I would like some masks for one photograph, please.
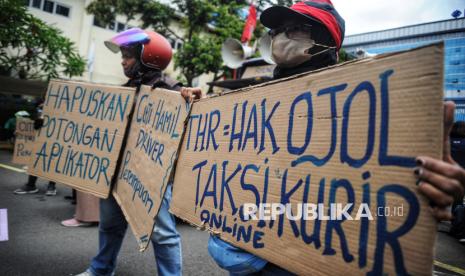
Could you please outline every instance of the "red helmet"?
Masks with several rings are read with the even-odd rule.
[[[153,31],[145,31],[139,28],[132,28],[118,34],[109,40],[104,42],[107,47],[113,52],[115,53],[119,52],[121,47],[125,47],[140,44],[142,45],[140,60],[143,65],[155,69],[164,70],[170,62],[172,57],[172,49],[170,44],[165,37]]]

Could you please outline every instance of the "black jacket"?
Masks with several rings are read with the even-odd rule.
[[[140,87],[140,85],[148,85],[154,88],[162,88],[170,90],[180,91],[182,84],[179,82],[172,79],[168,77],[158,70],[149,71],[138,77],[138,78],[131,79],[123,86],[132,87]]]

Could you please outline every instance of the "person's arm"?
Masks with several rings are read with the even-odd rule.
[[[418,166],[414,172],[417,176],[419,180],[419,191],[427,197],[433,204],[431,208],[433,216],[439,220],[448,220],[452,219],[451,213],[448,209],[455,199],[463,199],[465,188],[465,170],[452,159],[450,152],[449,134],[453,123],[455,106],[452,102],[446,102],[444,106],[444,117],[443,160],[433,158],[425,156],[420,156],[416,158]]]

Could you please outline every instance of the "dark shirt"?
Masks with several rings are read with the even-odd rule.
[[[180,91],[182,85],[181,83],[170,78],[165,75],[160,71],[156,70],[153,71],[149,71],[140,76],[140,77],[128,80],[128,82],[123,86],[134,87],[140,87],[140,85],[148,85],[154,88],[162,88],[170,90]]]

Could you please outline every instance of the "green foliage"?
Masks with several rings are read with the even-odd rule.
[[[165,36],[169,34],[176,36],[179,36],[170,29],[169,25],[172,19],[175,18],[175,13],[173,9],[166,5],[160,3],[156,1],[150,1],[143,4],[142,10],[140,11],[142,24],[142,28],[152,27],[155,31]]]
[[[212,20],[215,9],[213,1],[201,0],[174,0],[173,3],[182,14],[181,22],[184,28],[187,30],[186,37],[185,37],[187,41],[191,40],[194,34],[202,32],[205,28],[208,23]]]
[[[1,73],[5,75],[9,75],[16,72],[20,78],[24,79],[57,78],[60,74],[64,74],[70,77],[80,75],[84,72],[86,63],[84,59],[77,53],[72,42],[68,38],[64,37],[59,29],[49,26],[39,19],[28,13],[23,1],[17,0],[10,0],[8,1],[0,1],[0,63]]]
[[[244,23],[238,16],[236,11],[243,6],[235,3],[229,4],[221,4],[220,0],[206,1],[198,0],[196,1],[176,1],[180,10],[184,10],[187,14],[184,18],[183,24],[187,31],[187,35],[183,48],[178,51],[175,57],[175,67],[182,71],[188,86],[192,86],[192,81],[195,77],[205,73],[214,73],[213,81],[221,77],[220,71],[223,69],[221,54],[221,44],[229,37],[240,39]],[[203,37],[199,34],[203,31]],[[208,26],[207,33],[205,26]]]
[[[187,38],[182,49],[178,51],[175,57],[175,66],[181,69],[187,81],[187,85],[191,86],[193,77],[206,73],[214,73],[213,81],[215,81],[230,71],[222,65],[221,52],[221,45],[227,38],[231,37],[237,39],[241,38],[245,21],[238,17],[238,10],[249,6],[248,1],[206,0],[174,0],[178,10],[185,15],[183,18],[183,25],[187,30]],[[279,0],[275,1],[268,0],[257,2],[257,10],[262,10],[266,7],[273,5],[283,5],[290,6],[293,0]],[[253,40],[259,39],[265,30],[257,17],[257,25],[254,33]],[[205,31],[205,27],[209,22],[213,22],[214,27],[210,28],[208,34],[205,34],[203,39],[199,39],[197,35],[192,35]],[[212,58],[199,58],[203,54],[207,53]]]
[[[213,37],[204,38],[195,33],[192,36],[190,40],[185,42],[182,48],[178,50],[175,56],[175,64],[181,71],[187,83],[191,85],[194,78],[202,73],[211,72],[218,69],[221,64],[221,56],[220,51],[221,45],[217,43]]]
[[[142,22],[142,28],[152,27],[154,30],[163,35],[167,34],[167,28],[174,16],[174,10],[170,7],[157,1],[143,0],[99,0],[91,2],[86,8],[86,11],[90,14],[94,14],[98,21],[105,25],[115,20],[116,15],[122,15],[126,16],[126,23],[135,19],[140,19]]]

